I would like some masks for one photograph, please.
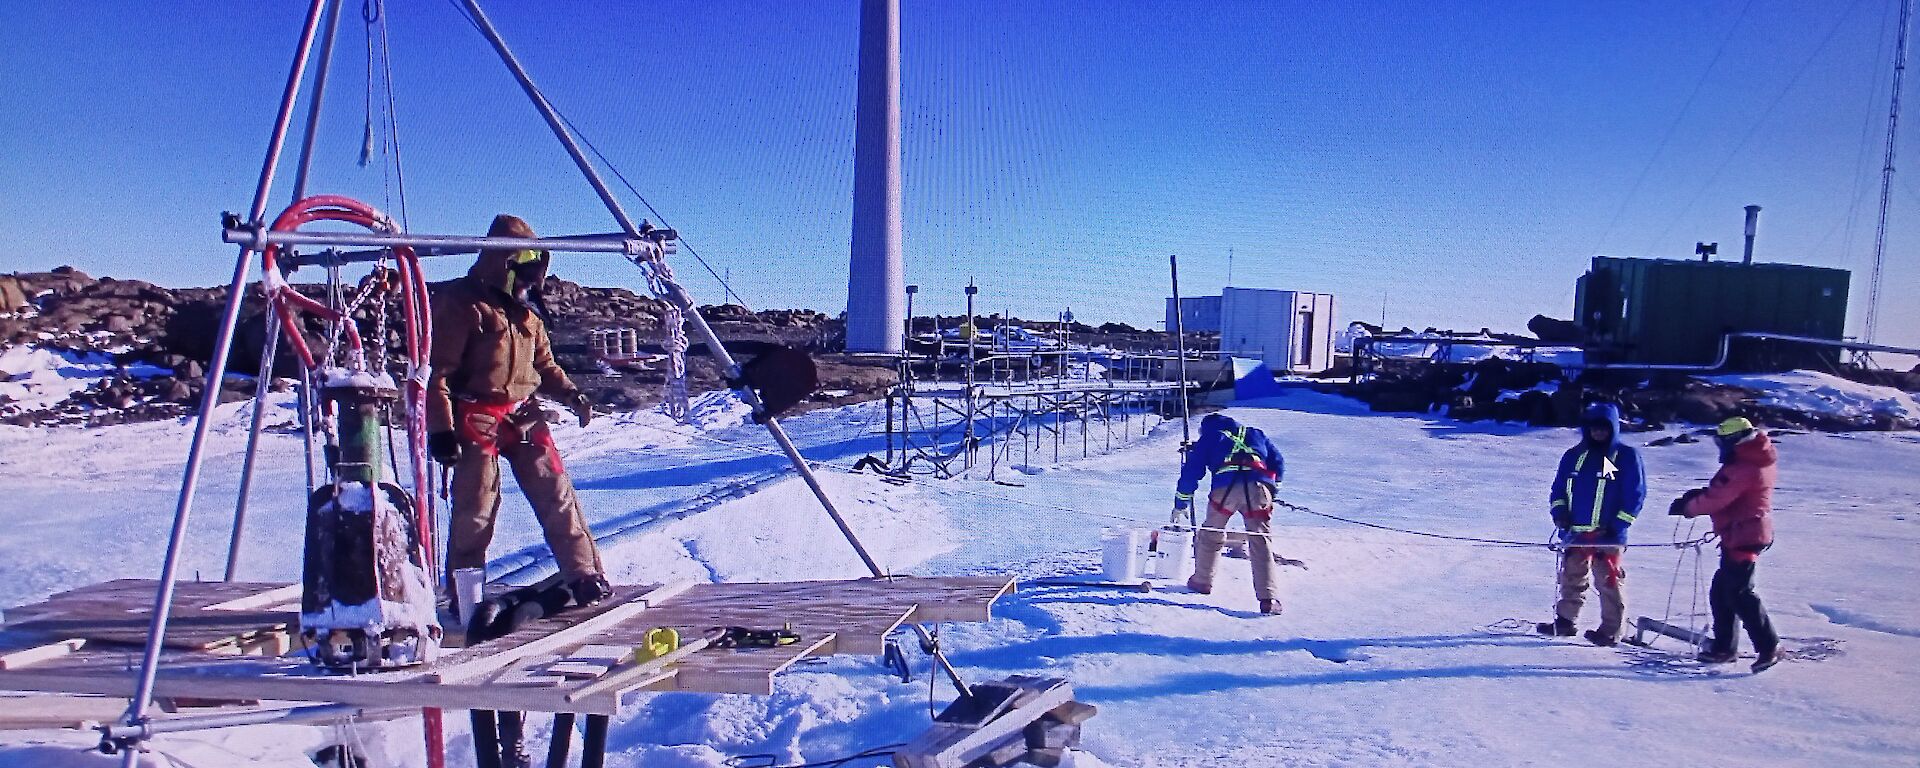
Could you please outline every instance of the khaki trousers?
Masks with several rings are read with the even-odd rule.
[[[565,578],[604,574],[599,554],[582,514],[580,503],[544,419],[515,417],[504,424],[483,413],[464,414],[463,451],[453,469],[447,570],[484,567],[500,503],[501,481],[498,459],[506,460],[541,526],[543,536]],[[473,438],[492,438],[493,452],[473,442]]]
[[[1623,547],[1569,547],[1561,554],[1559,572],[1560,597],[1555,607],[1556,616],[1575,622],[1585,601],[1587,591],[1591,585],[1599,593],[1601,606],[1601,621],[1598,631],[1602,636],[1617,639],[1621,634],[1625,608],[1623,586],[1626,571],[1620,564]]]
[[[1278,569],[1272,555],[1270,538],[1273,495],[1271,488],[1263,483],[1248,481],[1213,490],[1209,496],[1209,508],[1202,529],[1195,534],[1194,574],[1192,580],[1196,585],[1211,589],[1225,534],[1222,530],[1236,513],[1242,515],[1246,530],[1255,595],[1258,600],[1275,600],[1274,585]]]

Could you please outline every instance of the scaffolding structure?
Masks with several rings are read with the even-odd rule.
[[[1058,462],[1064,458],[1087,458],[1147,435],[1161,420],[1180,418],[1185,399],[1211,384],[1185,378],[1181,362],[1213,362],[1210,356],[1183,358],[1179,353],[1068,349],[968,354],[963,348],[957,356],[933,352],[898,359],[899,382],[886,396],[887,469],[896,474],[921,474],[947,478],[983,472],[986,479],[997,480],[1001,468]]]
[[[676,233],[632,218],[582,148],[576,134],[536,85],[475,0],[459,0],[455,6],[487,41],[620,229],[619,233],[533,238],[413,233],[384,216],[367,215],[366,232],[298,231],[299,226],[328,216],[291,216],[309,206],[354,203],[343,198],[307,195],[307,180],[343,0],[309,0],[248,212],[222,216],[221,238],[239,249],[206,373],[204,392],[191,439],[159,577],[134,588],[152,591],[151,608],[137,619],[146,623],[138,665],[119,662],[113,671],[122,679],[132,670],[132,680],[111,692],[131,694],[118,733],[103,725],[102,751],[121,754],[124,768],[137,766],[153,728],[150,710],[163,667],[188,526],[204,467],[207,442],[256,256],[269,263],[262,283],[285,284],[277,266],[324,265],[336,292],[341,265],[384,262],[404,249],[411,259],[449,256],[488,249],[617,254],[639,266],[651,289],[706,346],[798,474],[873,577],[889,576],[859,540],[773,414],[767,413],[759,394],[742,379],[741,367],[696,308],[692,297],[675,279],[665,257],[675,252]],[[231,538],[227,580],[233,582],[262,424],[261,409],[281,329],[270,326],[259,379],[262,387],[249,434]],[[269,219],[269,201],[311,64],[317,65],[307,95],[308,113],[295,171],[294,206],[279,219]],[[439,705],[423,707],[423,728],[429,768],[445,765]],[[933,660],[964,699],[972,691],[937,648]],[[424,470],[423,435],[410,435],[415,462]],[[301,407],[303,432],[311,439],[314,425],[309,407]],[[421,479],[412,490],[415,497],[432,498],[427,482]],[[928,647],[935,647],[927,629],[914,623],[912,629]],[[405,378],[413,386],[425,381],[425,370],[409,370]],[[310,403],[310,371],[302,371],[302,394]],[[336,322],[352,336],[351,318],[337,312]],[[605,715],[588,723],[604,735]],[[283,256],[276,267],[267,256],[276,251]],[[597,761],[605,740],[590,750]],[[308,489],[315,485],[310,458]],[[668,327],[678,329],[680,320],[670,318]]]

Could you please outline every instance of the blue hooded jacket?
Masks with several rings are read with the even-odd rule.
[[[1239,481],[1250,480],[1273,487],[1278,485],[1284,472],[1283,460],[1280,453],[1262,431],[1242,425],[1230,417],[1217,413],[1206,416],[1201,423],[1201,434],[1187,452],[1176,490],[1175,510],[1188,509],[1202,476],[1212,472],[1212,489],[1228,487]]]
[[[1607,403],[1595,403],[1586,408],[1581,417],[1581,443],[1563,454],[1550,495],[1552,510],[1557,522],[1563,522],[1575,541],[1584,543],[1625,544],[1627,530],[1641,511],[1646,493],[1645,474],[1637,449],[1620,441],[1620,415],[1617,406]],[[1591,426],[1603,424],[1609,428],[1611,436],[1603,443],[1596,443],[1586,434]]]

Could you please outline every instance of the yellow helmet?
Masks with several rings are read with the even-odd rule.
[[[1716,431],[1717,436],[1724,438],[1734,436],[1753,431],[1756,427],[1750,420],[1744,417],[1732,417],[1719,424]]]

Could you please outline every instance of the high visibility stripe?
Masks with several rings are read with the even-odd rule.
[[[1570,508],[1574,492],[1574,481],[1575,477],[1584,466],[1587,456],[1587,451],[1583,450],[1576,462],[1572,472],[1569,475],[1565,483],[1565,491],[1564,496],[1566,505]]]
[[[1593,518],[1590,524],[1573,526],[1569,529],[1577,533],[1585,533],[1599,529],[1599,514],[1607,482],[1604,477],[1596,475],[1596,490],[1592,512]],[[1566,494],[1569,508],[1575,491],[1575,479],[1583,468],[1591,453],[1590,449],[1585,449],[1581,454],[1575,465],[1574,470],[1566,482]]]
[[[1596,477],[1596,485],[1592,511],[1593,523],[1587,530],[1592,530],[1600,527],[1600,518],[1603,507],[1604,497],[1608,481],[1604,473],[1598,473]],[[1610,457],[1602,461],[1611,461]]]
[[[1264,473],[1272,474],[1272,470],[1266,467],[1258,453],[1254,451],[1246,441],[1247,427],[1243,426],[1234,433],[1221,433],[1234,444],[1220,467],[1214,469],[1214,473],[1249,470],[1258,470]],[[1235,460],[1243,454],[1251,458],[1253,465],[1234,464]]]
[[[1183,493],[1176,493],[1175,499],[1188,500],[1193,499],[1193,494]]]

